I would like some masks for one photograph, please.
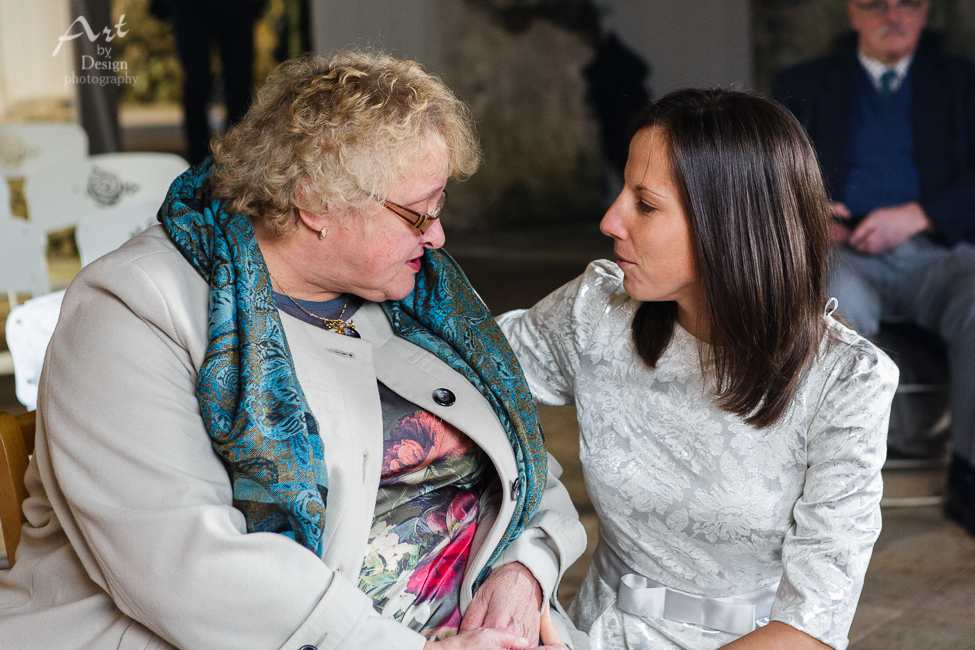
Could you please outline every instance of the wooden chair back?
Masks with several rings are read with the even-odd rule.
[[[0,412],[0,523],[9,566],[14,567],[15,553],[20,540],[22,525],[26,520],[21,507],[27,496],[24,479],[30,456],[34,449],[36,414],[34,410],[18,416],[13,416],[6,412]]]

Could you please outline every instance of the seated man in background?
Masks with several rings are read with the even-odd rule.
[[[783,72],[773,85],[776,98],[790,108],[806,128],[817,149],[836,218],[830,235],[836,251],[829,292],[839,300],[839,310],[862,335],[874,337],[882,315],[900,315],[941,336],[949,354],[953,456],[949,473],[946,515],[962,524],[975,536],[975,259],[975,99],[975,65],[942,55],[936,37],[924,31],[930,4],[925,0],[850,0],[847,11],[855,36],[834,56],[802,64]]]

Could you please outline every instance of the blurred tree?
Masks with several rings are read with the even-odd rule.
[[[118,40],[118,60],[126,60],[129,75],[138,79],[135,83],[123,86],[123,103],[149,104],[162,103],[178,103],[181,97],[182,81],[182,72],[175,49],[175,40],[169,23],[156,18],[148,12],[149,0],[115,0],[113,14],[117,16],[125,14],[128,31],[125,37]]]
[[[543,20],[584,36],[594,42],[599,36],[599,18],[597,10],[592,0],[467,0],[468,4],[487,12],[508,31],[518,33],[527,31],[535,20]]]
[[[182,87],[182,71],[170,22],[150,13],[150,0],[113,0],[113,16],[125,14],[128,32],[124,38],[118,40],[119,50],[116,58],[127,62],[129,75],[137,78],[136,83],[123,86],[122,103],[149,104],[177,104],[181,101]],[[255,27],[255,44],[254,87],[258,88],[280,61],[275,55],[279,42],[278,22],[285,13],[286,5],[293,4],[297,0],[269,0],[266,11]],[[219,57],[214,53],[214,70],[219,72]],[[163,8],[159,13],[165,15]]]
[[[517,224],[535,224],[598,219],[602,211],[602,165],[598,126],[592,106],[587,101],[587,85],[583,70],[593,59],[597,25],[588,0],[443,0],[437,3],[438,40],[442,43],[438,73],[458,96],[469,104],[476,120],[484,153],[484,163],[472,180],[451,187],[450,224],[455,229],[492,229]],[[594,19],[586,21],[578,18],[587,15]]]

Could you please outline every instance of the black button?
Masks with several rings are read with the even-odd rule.
[[[315,646],[311,645],[305,645],[298,649],[301,650],[317,650],[319,649]]]
[[[511,487],[511,497],[513,501],[517,501],[520,495],[521,487],[521,478],[519,477],[512,482]]]
[[[454,404],[456,400],[454,393],[448,389],[444,388],[437,388],[432,395],[433,399],[439,406],[450,406]]]

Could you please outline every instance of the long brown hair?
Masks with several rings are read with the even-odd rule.
[[[830,210],[814,150],[797,120],[781,105],[752,93],[727,90],[678,90],[662,98],[640,115],[631,130],[634,134],[652,127],[664,134],[675,184],[690,223],[704,288],[705,310],[710,326],[710,346],[702,346],[702,374],[712,382],[717,406],[762,429],[781,419],[817,354],[825,332],[823,312],[825,306]],[[644,302],[633,320],[632,333],[638,354],[653,368],[672,338],[677,312],[674,302]]]

